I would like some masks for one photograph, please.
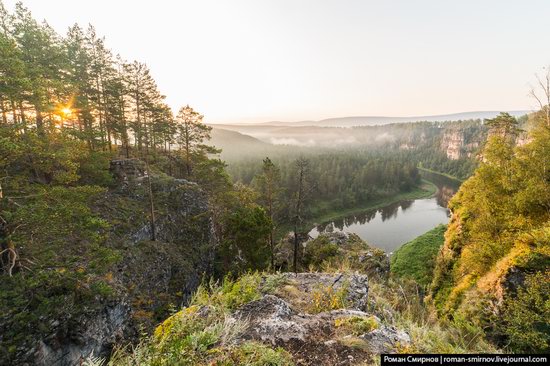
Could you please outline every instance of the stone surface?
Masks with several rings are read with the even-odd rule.
[[[144,162],[136,159],[124,159],[111,162],[111,170],[118,183],[94,207],[112,227],[107,244],[119,250],[122,259],[112,270],[114,294],[108,301],[98,297],[84,305],[87,310],[77,318],[68,313],[64,319],[52,319],[50,332],[47,336],[36,340],[34,346],[22,349],[17,359],[17,365],[80,365],[82,360],[91,355],[105,357],[109,355],[114,343],[124,344],[137,341],[139,336],[137,329],[141,327],[149,331],[160,321],[169,315],[169,307],[185,305],[200,283],[203,275],[211,271],[215,243],[212,224],[208,209],[208,198],[195,183],[160,175],[151,175],[155,203],[156,221],[156,241],[151,241],[151,232],[148,216],[148,197],[143,178],[147,175]],[[157,313],[164,308],[167,314]]]
[[[368,280],[365,275],[353,274],[310,273],[284,273],[281,288],[292,286],[295,290],[292,295],[284,291],[276,291],[272,294],[265,294],[260,299],[244,304],[230,316],[247,324],[246,328],[239,336],[239,340],[256,340],[275,347],[282,347],[292,353],[297,365],[354,365],[371,362],[379,353],[396,351],[396,347],[407,346],[410,341],[409,336],[404,332],[381,323],[380,319],[365,311],[368,295]],[[326,311],[318,313],[311,313],[303,299],[309,297],[310,302],[313,291],[330,286],[337,289],[346,284],[348,291],[346,308]],[[349,317],[372,318],[377,326],[372,330],[363,334],[351,334],[350,330],[336,326],[336,320]]]

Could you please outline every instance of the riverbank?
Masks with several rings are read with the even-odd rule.
[[[412,240],[402,245],[391,257],[391,264],[390,266],[391,272],[399,277],[412,279],[425,288],[431,283],[437,255],[444,242],[444,236],[447,226],[442,224]]]
[[[434,196],[438,189],[436,185],[431,182],[424,180],[423,179],[421,185],[408,192],[400,193],[392,196],[379,199],[372,201],[367,204],[340,209],[329,209],[330,203],[328,202],[320,202],[316,209],[323,209],[325,207],[329,210],[320,215],[317,215],[307,219],[307,221],[301,226],[306,227],[312,227],[318,224],[340,219],[346,217],[385,207],[397,202],[405,200],[413,200],[427,198]],[[282,237],[293,230],[293,226],[290,224],[280,226],[277,230],[276,237]]]
[[[438,188],[432,183],[423,179],[421,185],[408,192],[399,193],[399,194],[375,200],[363,205],[340,209],[332,209],[312,218],[308,219],[306,226],[312,226],[316,224],[328,222],[368,211],[377,209],[388,206],[394,203],[404,200],[414,200],[432,197],[436,193]],[[322,202],[319,206],[322,208]]]
[[[463,180],[449,174],[440,172],[426,168],[425,168],[420,165],[417,168],[422,171],[428,172],[430,173],[439,175],[455,181],[459,183],[462,183],[466,180]]]

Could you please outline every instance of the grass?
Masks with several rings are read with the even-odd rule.
[[[374,280],[370,282],[369,293],[370,300],[368,312],[377,315],[383,323],[403,330],[411,336],[411,343],[398,348],[399,353],[495,353],[502,352],[487,341],[483,330],[460,318],[452,320],[438,319],[434,309],[423,301],[423,293],[413,281],[390,278],[388,281],[378,281]]]
[[[358,336],[369,332],[379,327],[378,322],[374,316],[350,316],[346,317],[339,318],[335,320],[335,327],[344,329],[348,331],[353,335]]]
[[[415,280],[420,285],[427,287],[431,282],[437,254],[444,242],[444,235],[447,225],[440,225],[435,228],[401,246],[391,257],[390,268],[392,273],[400,277],[404,277]]]
[[[259,298],[264,290],[269,291],[282,283],[282,277],[277,275],[263,276],[258,273],[249,273],[235,280],[226,277],[221,283],[213,282],[201,284],[195,295],[191,305],[174,314],[159,325],[152,336],[145,338],[135,347],[117,348],[106,366],[133,366],[137,365],[160,366],[176,365],[187,366],[223,366],[252,365],[290,366],[294,364],[290,354],[281,348],[275,348],[253,341],[238,341],[240,336],[248,326],[248,321],[236,319],[230,316],[231,311],[243,304]],[[89,359],[86,364],[95,366],[104,365],[103,361]]]
[[[346,298],[348,294],[348,285],[344,283],[340,288],[336,289],[329,285],[322,285],[312,291],[310,305],[307,309],[309,313],[314,314],[339,309],[345,308],[347,304]]]
[[[462,183],[465,181],[462,179],[460,179],[452,175],[445,173],[440,172],[426,168],[425,168],[421,166],[416,167],[420,170],[431,173],[443,176],[452,180],[454,180],[460,183]]]

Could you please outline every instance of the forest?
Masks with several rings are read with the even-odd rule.
[[[269,145],[252,137],[224,132],[205,123],[206,117],[184,101],[176,114],[171,110],[145,62],[123,60],[92,27],[72,26],[66,34],[58,34],[45,22],[38,22],[20,2],[12,14],[0,2],[0,364],[34,363],[38,354],[68,353],[60,344],[97,349],[105,358],[118,349],[120,364],[131,364],[132,353],[117,346],[121,344],[145,344],[149,365],[170,364],[158,354],[177,357],[181,349],[200,360],[204,352],[221,347],[220,366],[233,359],[246,360],[266,356],[262,364],[291,365],[291,357],[280,349],[257,346],[263,352],[259,357],[248,343],[233,349],[220,341],[224,314],[280,288],[281,272],[362,271],[370,273],[380,309],[390,303],[409,317],[414,307],[423,318],[414,320],[415,328],[429,319],[430,337],[443,333],[448,343],[434,345],[418,334],[417,348],[403,348],[399,351],[438,352],[452,346],[452,351],[498,351],[545,352],[549,347],[548,308],[549,189],[550,123],[547,103],[540,112],[518,119],[506,114],[488,121],[422,122],[345,129],[357,137],[357,144],[345,147]],[[430,265],[430,270],[414,269],[417,282],[389,277],[389,260],[384,253],[353,237],[341,247],[323,236],[304,249],[311,224],[322,215],[395,198],[401,193],[423,196],[421,169],[433,170],[466,181],[450,205],[453,215],[442,244],[443,226],[434,234],[411,244]],[[113,314],[124,313],[125,331],[114,331],[111,324],[104,325],[106,344],[96,345],[82,328],[84,324],[99,324]],[[200,324],[187,319],[199,305],[225,311]],[[459,133],[465,146],[453,160],[442,145],[451,133]],[[179,329],[186,344],[170,339],[170,318],[174,313],[189,321]],[[513,295],[498,298],[511,269],[520,274],[522,286],[510,290]],[[220,136],[228,136],[247,143],[239,146],[248,156],[237,155],[217,142]],[[316,312],[340,309],[319,295]],[[407,312],[399,307],[398,287],[412,299]],[[483,310],[488,303],[504,315],[498,322]],[[529,122],[528,143],[520,147],[517,142]],[[407,274],[407,251],[398,259],[402,274]],[[478,345],[460,343],[474,334],[483,339]],[[392,141],[377,138],[392,131]],[[381,320],[369,320],[362,330]],[[277,261],[280,255],[288,255],[288,261]],[[209,340],[215,326],[218,334]]]

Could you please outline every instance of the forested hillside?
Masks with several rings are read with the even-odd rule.
[[[202,123],[202,116],[187,105],[174,117],[145,64],[116,58],[90,25],[85,31],[75,24],[63,37],[45,23],[38,23],[22,5],[18,5],[12,15],[0,5],[0,201],[0,364],[73,364],[84,354],[108,356],[115,342],[134,342],[139,336],[139,329],[147,330],[168,315],[171,309],[189,300],[204,275],[224,272],[234,263],[220,260],[221,247],[226,252],[246,243],[253,253],[268,246],[264,239],[270,229],[270,221],[248,188],[232,186],[220,160],[210,156],[217,151],[206,144],[211,130]],[[262,266],[267,265],[270,252],[266,249],[257,257],[241,259]],[[243,238],[238,237],[244,226],[249,230]]]
[[[110,49],[91,25],[84,29],[74,24],[65,35],[56,33],[46,22],[38,22],[21,3],[12,14],[0,3],[0,365],[170,365],[294,365],[372,363],[381,352],[545,352],[549,346],[550,166],[550,119],[546,103],[529,119],[527,136],[525,119],[504,114],[488,121],[424,122],[348,128],[245,126],[260,137],[205,125],[205,117],[184,101],[176,114],[171,110],[145,62],[127,61]],[[327,232],[310,239],[311,222],[349,210],[371,208],[432,195],[436,186],[421,180],[420,169],[438,171],[467,180],[451,203],[452,216],[441,251],[442,226],[402,248],[392,275],[387,254],[354,235]]]
[[[515,145],[518,132],[517,121],[505,113],[487,123],[491,126],[491,134],[483,152],[483,160],[473,176],[464,183],[449,205],[453,213],[445,238],[445,244],[438,257],[430,296],[440,316],[461,319],[470,319],[479,326],[497,343],[510,346],[514,351],[539,352],[547,351],[550,344],[549,312],[550,274],[550,178],[549,174],[550,140],[550,120],[545,109],[532,117],[535,126],[531,131],[528,142],[522,146]]]

